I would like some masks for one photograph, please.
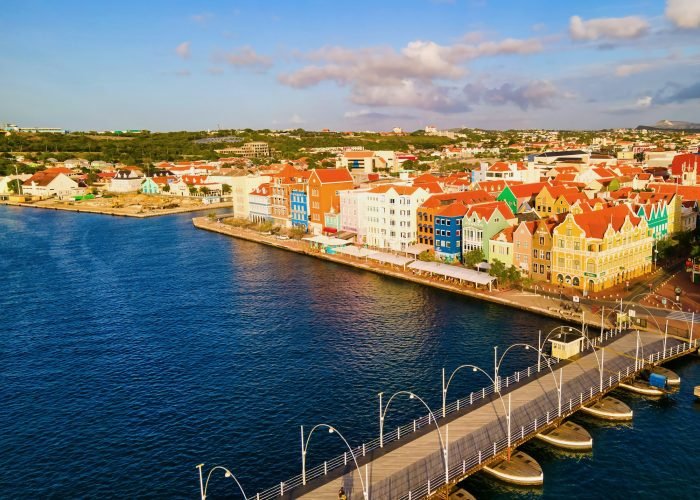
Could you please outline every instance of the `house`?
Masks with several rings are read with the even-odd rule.
[[[556,284],[562,284],[585,291],[600,291],[651,271],[653,238],[646,221],[632,213],[628,206],[623,204],[601,210],[576,215],[568,214],[562,222],[552,230],[552,273],[550,281]]]
[[[336,168],[341,169],[346,169],[355,174],[360,173],[367,174],[379,171],[383,171],[396,172],[400,170],[400,164],[402,163],[394,151],[374,151],[362,150],[360,151],[346,151],[337,158],[336,163]]]
[[[340,227],[341,231],[348,232],[356,234],[356,241],[360,243],[365,243],[366,239],[367,198],[371,188],[360,188],[340,191],[340,206],[341,222]]]
[[[697,177],[700,170],[700,154],[694,153],[676,155],[673,159],[669,170],[672,178],[677,183],[688,186],[694,186],[698,184]]]
[[[371,246],[393,250],[403,250],[417,241],[417,209],[430,195],[429,191],[420,186],[390,185],[383,185],[372,189],[368,192],[366,202],[366,214],[364,218],[366,225],[366,243]]]
[[[532,238],[532,262],[529,275],[532,280],[549,282],[551,279],[551,262],[552,240],[552,232],[558,223],[556,219],[542,220],[536,222],[535,228]]]
[[[513,233],[514,228],[511,226],[503,229],[489,239],[489,262],[493,263],[497,260],[503,263],[507,267],[514,265],[514,261],[513,256],[514,252]]]
[[[353,179],[348,169],[342,169],[315,169],[311,171],[308,184],[309,202],[310,228],[315,234],[319,234],[323,231],[326,213],[338,213],[340,208],[339,191],[353,188]]]
[[[306,191],[306,186],[310,173],[306,171],[302,171],[298,170],[291,165],[286,164],[279,172],[272,174],[270,182],[272,189],[271,208],[273,221],[276,225],[287,227],[292,225],[290,216],[291,206],[291,190]]]
[[[147,176],[143,181],[140,188],[141,193],[146,194],[160,194],[160,186],[155,182],[153,178]]]
[[[462,262],[462,239],[461,235],[463,219],[469,207],[460,202],[454,202],[452,204],[442,207],[436,212],[434,220],[434,233],[435,237],[434,250],[436,257],[449,262]]]
[[[659,201],[638,206],[635,214],[639,217],[645,219],[654,239],[657,240],[666,238],[668,234],[668,215],[667,204],[664,199]]]
[[[49,173],[41,171],[34,174],[22,183],[22,193],[26,195],[36,196],[44,198],[55,197],[62,199],[79,195],[84,194],[84,189],[80,187],[78,183],[63,173],[49,172]]]
[[[250,174],[245,176],[233,177],[231,180],[231,190],[233,210],[234,217],[241,218],[248,218],[250,210],[249,201],[249,193],[261,185],[269,182],[271,177],[267,175]]]
[[[490,246],[489,242],[491,237],[507,227],[515,224],[518,221],[506,203],[501,201],[495,201],[471,206],[464,217],[462,227],[463,255],[473,250],[478,249],[482,249],[486,262],[490,261]]]
[[[417,228],[418,244],[428,244],[434,251],[434,218],[439,210],[454,203],[460,203],[466,206],[493,201],[492,197],[484,191],[478,190],[474,191],[468,191],[433,194],[417,209]]]
[[[292,189],[290,192],[290,216],[292,227],[300,227],[307,231],[308,231],[309,218],[307,186],[305,184],[302,189]]]
[[[554,210],[554,205],[561,195],[567,193],[577,194],[580,192],[576,188],[561,186],[554,186],[547,184],[545,184],[535,198],[535,209],[540,217],[546,218],[556,213]]]
[[[532,250],[533,236],[537,226],[537,221],[521,221],[513,231],[512,239],[513,243],[513,252],[512,265],[519,269],[524,276],[529,276],[530,265],[532,261],[531,256]]]
[[[122,193],[135,192],[139,190],[144,179],[144,178],[140,171],[128,169],[119,169],[110,180],[106,190],[116,193]]]
[[[271,198],[272,194],[271,185],[268,183],[264,183],[252,190],[249,194],[249,219],[252,221],[257,223],[272,222]]]
[[[525,212],[531,210],[535,205],[535,199],[542,189],[548,183],[542,182],[536,182],[534,183],[507,185],[496,198],[497,201],[505,201],[509,206],[513,213]]]

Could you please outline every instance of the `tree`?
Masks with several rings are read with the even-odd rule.
[[[198,190],[197,187],[196,187],[192,185],[188,185],[190,195],[194,195],[197,194]]]
[[[204,186],[203,185],[200,189],[200,191],[204,196],[208,195],[211,191],[208,187]]]
[[[482,262],[485,257],[482,248],[478,248],[465,253],[463,259],[465,265],[469,267],[473,267]]]
[[[500,282],[506,281],[507,273],[507,269],[504,263],[497,259],[494,259],[491,264],[489,271],[489,275],[496,277]]]
[[[171,189],[169,184],[165,184],[161,189],[162,191],[167,193],[170,192]]]
[[[21,180],[19,179],[13,179],[8,183],[8,187],[11,192],[15,194],[16,194],[20,193],[21,187]]]
[[[226,184],[223,184],[222,187],[222,193],[225,194],[231,193],[232,189],[230,185]]]

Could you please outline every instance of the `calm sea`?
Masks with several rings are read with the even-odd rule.
[[[0,496],[7,498],[195,498],[200,494],[195,464],[224,465],[234,472],[250,495],[300,472],[299,425],[332,424],[354,445],[377,435],[377,393],[412,389],[437,410],[440,404],[440,369],[470,362],[491,370],[494,345],[506,346],[514,342],[536,342],[538,328],[547,331],[557,324],[536,316],[194,229],[188,215],[139,220],[95,215],[0,207],[0,447]],[[562,455],[543,447],[527,446],[545,469],[545,488],[531,490],[507,489],[478,476],[468,480],[469,489],[480,498],[524,496],[551,498],[700,498],[700,406],[693,401],[692,386],[700,383],[700,362],[688,359],[673,366],[685,380],[681,392],[659,402],[624,396],[636,412],[633,425],[610,426],[584,421],[594,438],[594,452],[588,455]],[[315,434],[307,458],[312,465],[344,450],[336,436]],[[392,409],[386,423],[390,428],[425,412],[408,400]],[[450,398],[487,384],[474,374],[462,372],[450,388]],[[209,497],[236,496],[231,480],[218,476],[211,484]],[[510,372],[533,363],[532,353],[514,352],[503,370]]]

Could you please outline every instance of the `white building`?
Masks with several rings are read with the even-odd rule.
[[[371,188],[364,188],[362,189],[355,189],[339,191],[340,203],[341,225],[340,230],[357,234],[356,242],[360,243],[364,243],[366,234],[366,215],[367,199]]]
[[[254,189],[263,184],[270,182],[271,177],[267,175],[248,175],[244,176],[231,178],[231,191],[233,206],[233,213],[236,218],[248,218],[250,212],[249,199],[249,195]]]
[[[111,180],[107,188],[108,191],[118,193],[135,192],[139,190],[144,179],[143,175],[140,175],[137,171],[129,170],[119,170]]]
[[[430,195],[429,191],[422,187],[391,185],[384,185],[370,190],[367,195],[365,220],[366,224],[366,232],[365,241],[368,245],[380,248],[400,251],[417,241],[417,209]],[[361,211],[357,216],[362,217]]]
[[[53,197],[57,197],[61,199],[84,194],[84,189],[79,187],[78,183],[69,177],[62,173],[50,172],[38,172],[25,181],[22,186],[22,190],[23,194],[34,196],[39,196],[44,198]]]

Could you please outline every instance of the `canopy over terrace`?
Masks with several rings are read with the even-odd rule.
[[[351,242],[343,239],[321,235],[316,236],[303,238],[303,240],[308,241],[313,244],[321,246],[330,247],[338,247],[352,244]]]
[[[416,261],[408,265],[409,268],[415,270],[443,276],[446,278],[451,278],[474,283],[476,286],[481,285],[486,285],[491,291],[492,282],[497,279],[491,276],[486,273],[442,263]]]
[[[433,248],[432,245],[424,244],[414,244],[405,248],[404,252],[408,255],[418,256],[420,254]]]
[[[387,253],[379,252],[374,252],[366,256],[368,257],[366,258],[378,261],[384,263],[403,267],[404,271],[406,269],[406,265],[414,260],[413,258],[409,258]]]
[[[359,258],[363,258],[375,252],[366,248],[359,247],[352,245],[348,245],[350,246],[339,247],[335,249],[336,253],[344,254],[353,256]]]

